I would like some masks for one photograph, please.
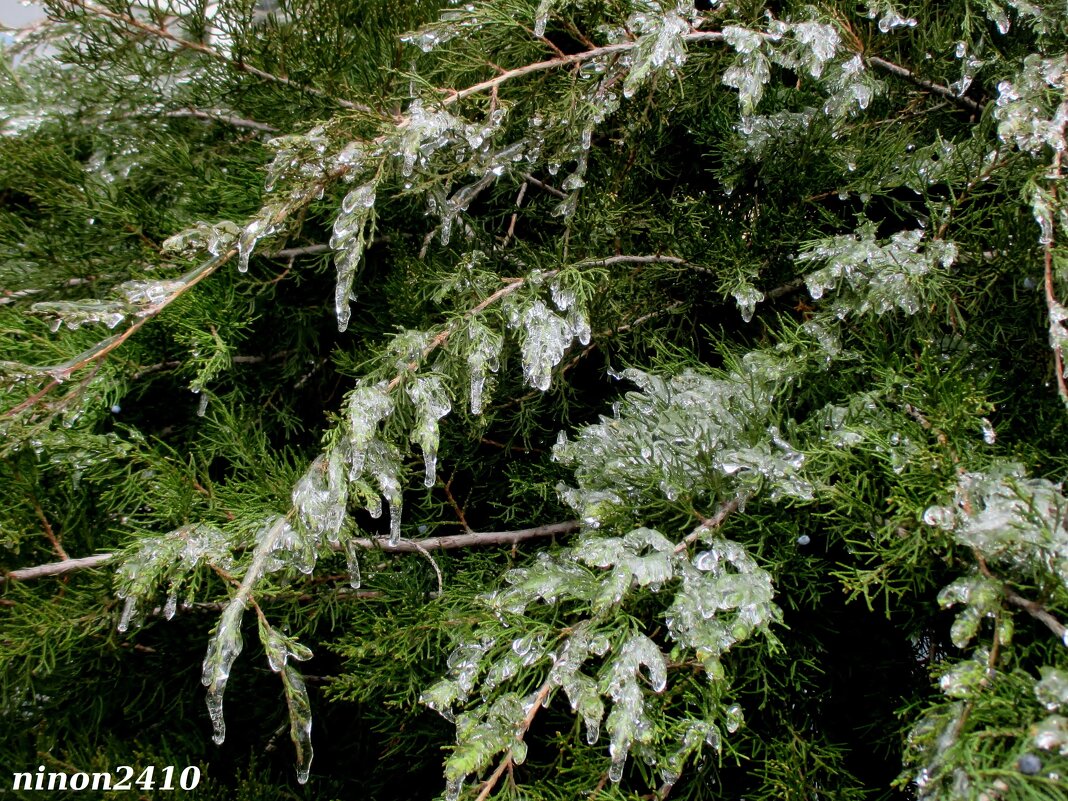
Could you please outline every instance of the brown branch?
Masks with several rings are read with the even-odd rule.
[[[604,46],[577,53],[529,64],[509,70],[492,78],[461,90],[450,90],[449,94],[443,101],[447,106],[472,95],[493,89],[513,79],[534,73],[582,63],[590,60],[631,50],[638,46],[637,40]],[[724,34],[716,31],[693,31],[681,37],[685,42],[706,41],[724,41]]]
[[[164,116],[172,118],[193,118],[225,123],[234,127],[251,129],[269,133],[274,133],[279,130],[274,126],[256,121],[239,117],[235,115],[220,111],[209,111],[192,108],[167,111]]]
[[[1063,642],[1068,629],[1055,617],[1040,604],[1024,597],[1007,587],[1004,591],[1006,600],[1013,605],[1022,609],[1043,624]]]
[[[522,175],[524,181],[541,189],[559,198],[563,199],[567,198],[567,194],[561,190],[540,180],[528,173]]]
[[[202,43],[178,37],[164,28],[154,26],[142,21],[131,15],[118,13],[89,3],[85,0],[67,0],[71,5],[95,16],[112,20],[140,31],[172,43],[181,48],[205,55],[236,70],[264,80],[298,90],[335,103],[345,108],[370,113],[375,113],[369,107],[331,96],[322,90],[295,82],[288,78],[270,73],[250,65],[243,61],[234,59],[222,52]]]
[[[537,713],[544,704],[552,687],[551,679],[548,679],[540,688],[516,735],[516,741],[522,741]],[[475,801],[484,801],[490,794],[506,770],[510,769],[513,762],[512,753],[510,751],[501,761],[497,768],[484,783]]]
[[[415,552],[419,550],[416,545],[425,550],[445,550],[492,545],[512,545],[526,540],[572,533],[579,530],[581,523],[576,520],[513,531],[477,532],[416,540],[402,539],[393,545],[389,544],[388,538],[363,538],[352,540],[355,544],[364,549],[379,549],[390,553]]]
[[[949,88],[919,77],[915,73],[904,67],[876,56],[867,56],[866,59],[868,63],[883,70],[903,78],[918,86],[941,96],[974,113],[982,112],[982,106],[970,98],[955,93]]]
[[[675,553],[680,553],[686,550],[688,546],[703,536],[707,531],[719,527],[726,519],[730,515],[739,509],[744,499],[742,496],[738,496],[720,506],[711,518],[702,518],[699,526],[679,542],[675,549]]]
[[[1038,621],[1042,623],[1063,642],[1068,631],[1066,627],[1041,604],[1026,598],[1018,593],[991,572],[983,556],[975,550],[974,554],[980,571],[986,578],[997,581],[1002,584],[1002,589],[1005,599],[1011,604],[1025,611]]]
[[[392,553],[410,553],[424,551],[446,550],[493,545],[512,545],[527,540],[574,533],[581,527],[580,521],[567,521],[512,531],[477,532],[416,540],[402,539],[392,546],[386,538],[362,538],[353,540],[357,546],[366,549],[376,549]],[[117,553],[103,553],[90,556],[14,570],[0,576],[0,583],[15,580],[24,581],[49,576],[59,575],[79,570],[98,567],[117,557]]]
[[[36,497],[31,494],[31,499],[35,512],[41,522],[46,537],[59,557],[66,562],[71,559],[62,546]]]
[[[618,255],[601,259],[585,260],[577,263],[576,266],[611,266],[617,264],[641,264],[664,263],[682,265],[687,263],[685,259],[663,255]]]
[[[18,580],[22,581],[63,574],[83,569],[95,568],[113,559],[117,555],[113,553],[103,553],[90,556],[72,559],[68,559],[64,561],[39,565],[10,571],[0,577],[0,584],[12,580]]]

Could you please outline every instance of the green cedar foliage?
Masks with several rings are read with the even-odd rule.
[[[48,20],[10,40],[0,83],[0,476],[5,577],[0,605],[0,762],[7,773],[199,764],[204,798],[984,799],[1068,798],[1068,499],[1064,496],[1068,214],[1061,178],[1068,110],[1068,15],[1059,1],[844,2],[483,0],[467,3],[314,0],[127,3],[120,0],[51,0]],[[90,565],[33,568],[96,554]]]

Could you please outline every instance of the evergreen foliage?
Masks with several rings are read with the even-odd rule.
[[[200,765],[198,798],[545,799],[1068,799],[1068,499],[1065,494],[1068,381],[1068,208],[1061,183],[1068,122],[1068,13],[1062,0],[899,2],[475,0],[467,5],[379,0],[197,1],[48,0],[49,20],[11,37],[0,69],[0,392],[3,588],[0,598],[0,761],[6,773]]]

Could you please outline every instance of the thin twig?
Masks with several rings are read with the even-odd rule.
[[[987,578],[997,581],[1002,584],[1003,595],[1010,604],[1022,609],[1043,624],[1064,643],[1068,629],[1041,604],[1026,598],[1015,591],[991,572],[983,556],[976,551],[975,556],[980,572]]]
[[[544,704],[552,687],[551,679],[548,679],[541,687],[535,697],[528,712],[518,728],[516,735],[516,741],[522,741],[532,722],[537,713]],[[475,801],[484,801],[490,794],[503,774],[512,764],[513,760],[511,750],[508,754],[503,758],[495,771],[484,783]]]
[[[31,494],[31,500],[37,516],[42,524],[46,538],[48,539],[58,556],[64,561],[68,561],[71,559],[62,546],[36,497]]]
[[[686,550],[688,546],[703,536],[710,530],[717,528],[725,521],[728,516],[738,510],[744,498],[740,496],[734,498],[720,506],[711,518],[702,518],[700,525],[692,532],[682,539],[675,548],[675,553],[680,553]]]
[[[577,53],[529,64],[509,70],[492,78],[461,90],[452,90],[442,102],[447,105],[452,104],[472,95],[491,90],[513,79],[534,73],[582,63],[590,60],[631,50],[638,46],[637,40],[604,46]],[[707,41],[724,41],[724,34],[716,31],[693,31],[680,37],[686,42]]]
[[[563,199],[567,199],[567,194],[561,190],[540,180],[527,172],[522,175],[524,181],[541,189],[559,198]]]
[[[974,113],[982,112],[982,106],[972,99],[962,95],[958,95],[949,88],[918,77],[915,73],[904,67],[876,56],[867,56],[866,61],[872,65],[903,78],[921,87],[939,95]]]
[[[412,541],[415,550],[425,557],[432,567],[435,573],[437,581],[437,590],[440,595],[443,591],[443,578],[441,570],[433,556],[417,541]]]
[[[164,116],[172,118],[193,118],[225,123],[234,127],[251,129],[269,133],[277,132],[278,128],[268,124],[244,118],[218,110],[210,111],[192,108],[167,111]]]

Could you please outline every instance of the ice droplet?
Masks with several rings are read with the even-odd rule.
[[[950,530],[954,527],[955,517],[953,510],[949,507],[934,505],[927,508],[923,514],[923,522],[928,525],[946,530]]]
[[[981,419],[982,434],[985,444],[992,445],[996,443],[996,433],[990,421],[985,417]]]
[[[130,596],[125,599],[124,605],[117,628],[119,632],[125,633],[128,629],[136,609],[137,602],[135,597]]]
[[[167,599],[163,611],[163,615],[166,620],[171,620],[175,615],[177,607],[177,595],[172,590]]]

